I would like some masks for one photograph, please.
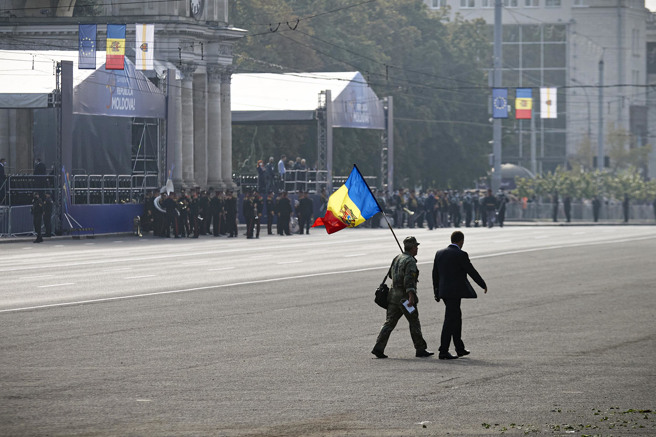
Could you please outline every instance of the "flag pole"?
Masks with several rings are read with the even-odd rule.
[[[380,210],[387,223],[389,228],[393,235],[396,241],[398,246],[402,253],[404,252],[394,231],[383,209],[380,205],[377,200],[363,176],[356,164],[354,164],[355,169],[356,169],[362,178],[362,179],[365,183],[365,185],[369,191]]]

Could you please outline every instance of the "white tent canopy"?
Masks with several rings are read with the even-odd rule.
[[[72,61],[74,74],[73,82],[75,87],[92,74],[95,70],[81,70],[77,69],[78,51],[24,51],[0,50],[0,108],[36,108],[48,106],[48,95],[56,89],[56,63],[60,61]],[[97,52],[97,59],[104,59],[106,52]]]
[[[382,103],[359,72],[332,72],[328,73],[250,74],[236,74],[232,75],[231,100],[233,124],[260,123],[305,122],[314,120],[319,104],[319,94],[327,90],[331,90],[333,127],[373,129],[385,129],[384,109]]]

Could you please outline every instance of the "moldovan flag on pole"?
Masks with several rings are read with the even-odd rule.
[[[347,227],[355,227],[363,223],[378,212],[382,212],[378,204],[366,182],[355,165],[345,184],[331,195],[328,201],[326,214],[321,218],[317,218],[312,227],[324,225],[328,234],[336,232]]]
[[[153,70],[154,46],[154,24],[136,24],[135,35],[136,35],[135,60],[135,66],[137,70]]]
[[[540,113],[541,111],[541,118],[544,119],[557,118],[557,88],[540,88],[541,102]]]
[[[108,70],[124,70],[125,43],[126,25],[118,25],[108,24],[107,27],[106,62],[105,67]]]
[[[516,88],[516,98],[515,102],[516,110],[516,119],[531,119],[532,115],[532,88]]]

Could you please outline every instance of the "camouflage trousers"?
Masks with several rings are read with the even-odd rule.
[[[411,315],[403,310],[401,304],[389,302],[386,320],[381,329],[374,347],[374,351],[383,353],[385,349],[390,336],[401,317],[405,316],[409,323],[410,333],[414,346],[416,350],[424,350],[428,348],[422,334],[417,308]]]

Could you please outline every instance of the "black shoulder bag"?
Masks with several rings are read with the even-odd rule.
[[[390,270],[385,274],[385,275],[383,280],[376,290],[375,289],[375,294],[374,301],[376,304],[384,309],[388,309],[388,300],[389,288],[386,284],[386,280],[389,274]],[[396,256],[392,262],[392,265],[397,258]]]

